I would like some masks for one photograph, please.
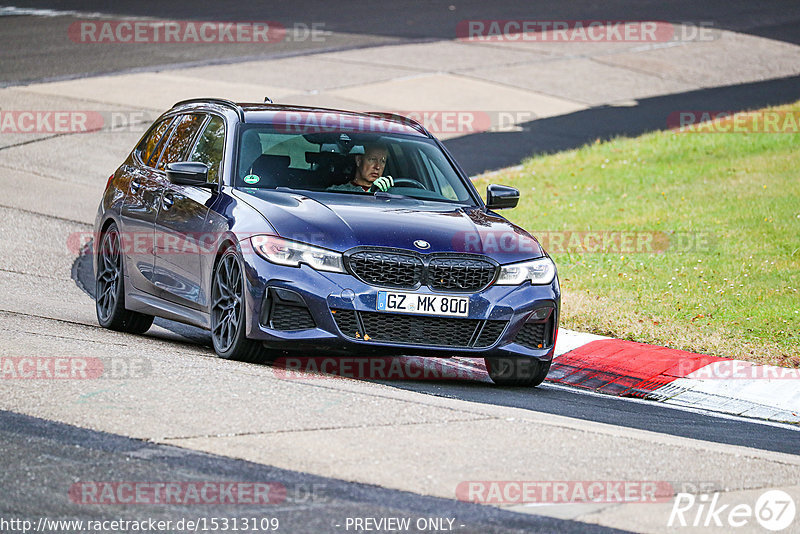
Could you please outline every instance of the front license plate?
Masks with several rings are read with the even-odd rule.
[[[469,313],[469,298],[467,297],[399,292],[379,291],[377,301],[377,310],[382,311],[402,313],[451,316],[458,317],[466,317]]]

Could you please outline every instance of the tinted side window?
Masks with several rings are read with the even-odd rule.
[[[179,117],[160,159],[157,168],[160,170],[165,170],[167,164],[180,161],[182,156],[187,153],[191,145],[200,126],[203,122],[206,116],[202,114],[188,114]]]
[[[224,149],[225,131],[224,122],[222,118],[213,115],[211,119],[207,124],[199,138],[189,159],[190,161],[206,163],[209,167],[208,180],[211,183],[219,183],[219,175],[221,162],[223,158]]]
[[[156,126],[151,129],[149,133],[141,142],[137,148],[141,159],[146,164],[153,154],[161,139],[173,119],[170,117],[159,122]]]

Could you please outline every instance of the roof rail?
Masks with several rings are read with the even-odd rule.
[[[195,103],[210,103],[225,106],[231,108],[236,111],[239,118],[243,123],[245,119],[244,113],[241,107],[233,101],[225,99],[212,97],[208,98],[196,98],[179,101],[172,106],[175,107],[186,104]]]
[[[429,137],[433,137],[424,126],[414,119],[396,113],[373,111],[363,113],[367,115],[379,117],[379,118],[393,120],[404,123]]]

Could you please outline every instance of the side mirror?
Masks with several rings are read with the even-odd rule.
[[[513,208],[517,206],[520,194],[518,189],[508,186],[493,184],[487,185],[486,204],[488,209],[492,210],[496,209]]]
[[[178,185],[186,185],[202,187],[209,187],[216,190],[217,184],[208,184],[208,166],[199,162],[175,162],[167,165],[166,172],[168,180],[172,183]]]

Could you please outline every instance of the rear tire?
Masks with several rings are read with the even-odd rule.
[[[265,350],[259,342],[245,338],[245,302],[244,293],[245,283],[242,266],[235,248],[229,247],[221,256],[215,268],[212,285],[211,330],[213,343],[215,351],[220,358],[255,363],[259,363],[265,360]]]
[[[496,357],[494,358],[485,358],[486,368],[491,378],[496,385],[501,386],[534,387],[540,385],[545,379],[550,369],[551,361],[544,362],[535,358],[525,357]]]
[[[119,234],[116,224],[111,224],[102,235],[97,254],[96,293],[96,311],[99,324],[103,327],[113,330],[135,334],[142,334],[150,328],[154,320],[153,316],[125,309],[124,271],[122,265],[122,259]]]

